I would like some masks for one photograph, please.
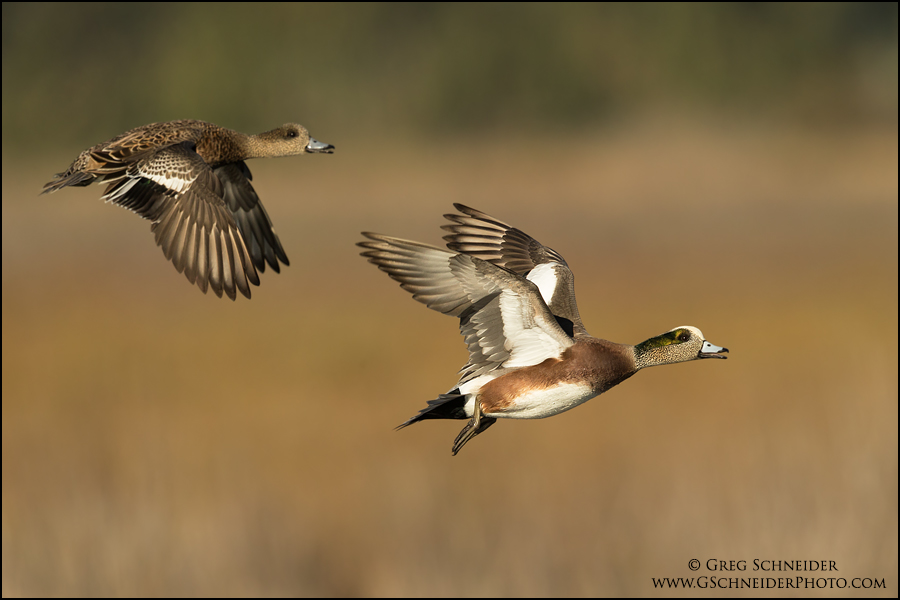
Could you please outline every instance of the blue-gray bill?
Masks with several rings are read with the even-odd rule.
[[[333,145],[324,143],[317,140],[311,137],[308,144],[306,147],[306,152],[311,153],[333,153],[335,148]]]
[[[704,341],[698,356],[701,358],[717,358],[726,359],[728,358],[720,353],[729,353],[728,349],[714,345],[707,341]]]

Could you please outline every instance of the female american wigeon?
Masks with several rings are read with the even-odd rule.
[[[516,228],[465,205],[453,205],[461,214],[444,215],[453,224],[444,226],[449,250],[365,231],[362,255],[413,294],[413,298],[433,309],[460,319],[460,330],[469,349],[469,362],[462,368],[459,383],[397,428],[427,419],[470,419],[451,446],[454,455],[472,438],[490,427],[498,418],[531,419],[549,417],[568,410],[612,388],[645,367],[710,358],[723,358],[728,349],[708,343],[699,329],[691,326],[680,326],[633,346],[594,338],[584,330],[574,296],[574,277],[562,256]]]
[[[95,182],[108,183],[102,199],[126,208],[151,221],[157,243],[174,266],[205,293],[210,286],[219,298],[223,292],[234,301],[237,290],[250,299],[249,283],[259,285],[257,270],[264,272],[267,261],[275,272],[280,272],[279,260],[287,266],[288,260],[265,209],[250,182],[252,176],[244,161],[251,158],[275,157],[313,153],[333,153],[334,147],[311,138],[305,128],[297,124],[288,124],[262,134],[248,135],[197,120],[177,120],[138,127],[83,151],[68,168],[43,187],[44,194],[69,186],[86,186]]]

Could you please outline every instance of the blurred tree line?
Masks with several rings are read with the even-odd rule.
[[[49,124],[57,138],[85,138],[87,130],[111,134],[149,121],[198,117],[250,131],[292,119],[367,134],[392,130],[401,135],[540,130],[557,131],[590,129],[644,111],[706,112],[797,119],[814,124],[877,120],[897,124],[897,3],[845,3],[609,4],[181,4],[3,3],[3,143],[34,147],[34,131]]]

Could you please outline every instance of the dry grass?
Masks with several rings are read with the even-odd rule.
[[[383,146],[343,143],[334,156],[255,161],[254,178],[293,264],[280,275],[266,273],[251,302],[204,297],[165,262],[144,221],[98,201],[98,187],[36,198],[41,184],[80,149],[40,162],[3,165],[3,595],[654,595],[651,577],[758,576],[762,573],[691,573],[691,558],[835,560],[841,577],[884,577],[891,597],[897,586],[897,142],[895,132],[823,136],[675,129],[560,142],[553,150],[541,139],[408,147],[388,153]],[[452,384],[466,354],[453,320],[426,310],[359,256],[354,245],[362,228],[438,244],[440,216],[460,200],[513,223],[564,254],[577,275],[581,311],[592,334],[632,344],[677,325],[692,324],[732,351],[731,358],[650,370],[573,412],[546,421],[502,422],[451,459],[450,445],[462,423],[428,422],[396,433],[390,430]],[[806,590],[802,594],[847,595],[853,590]]]

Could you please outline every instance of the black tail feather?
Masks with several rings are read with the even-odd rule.
[[[466,415],[464,407],[466,402],[466,396],[459,393],[457,388],[446,394],[442,394],[436,399],[428,401],[428,406],[422,410],[416,415],[400,425],[395,429],[401,429],[414,423],[427,419],[466,419],[471,418]]]

